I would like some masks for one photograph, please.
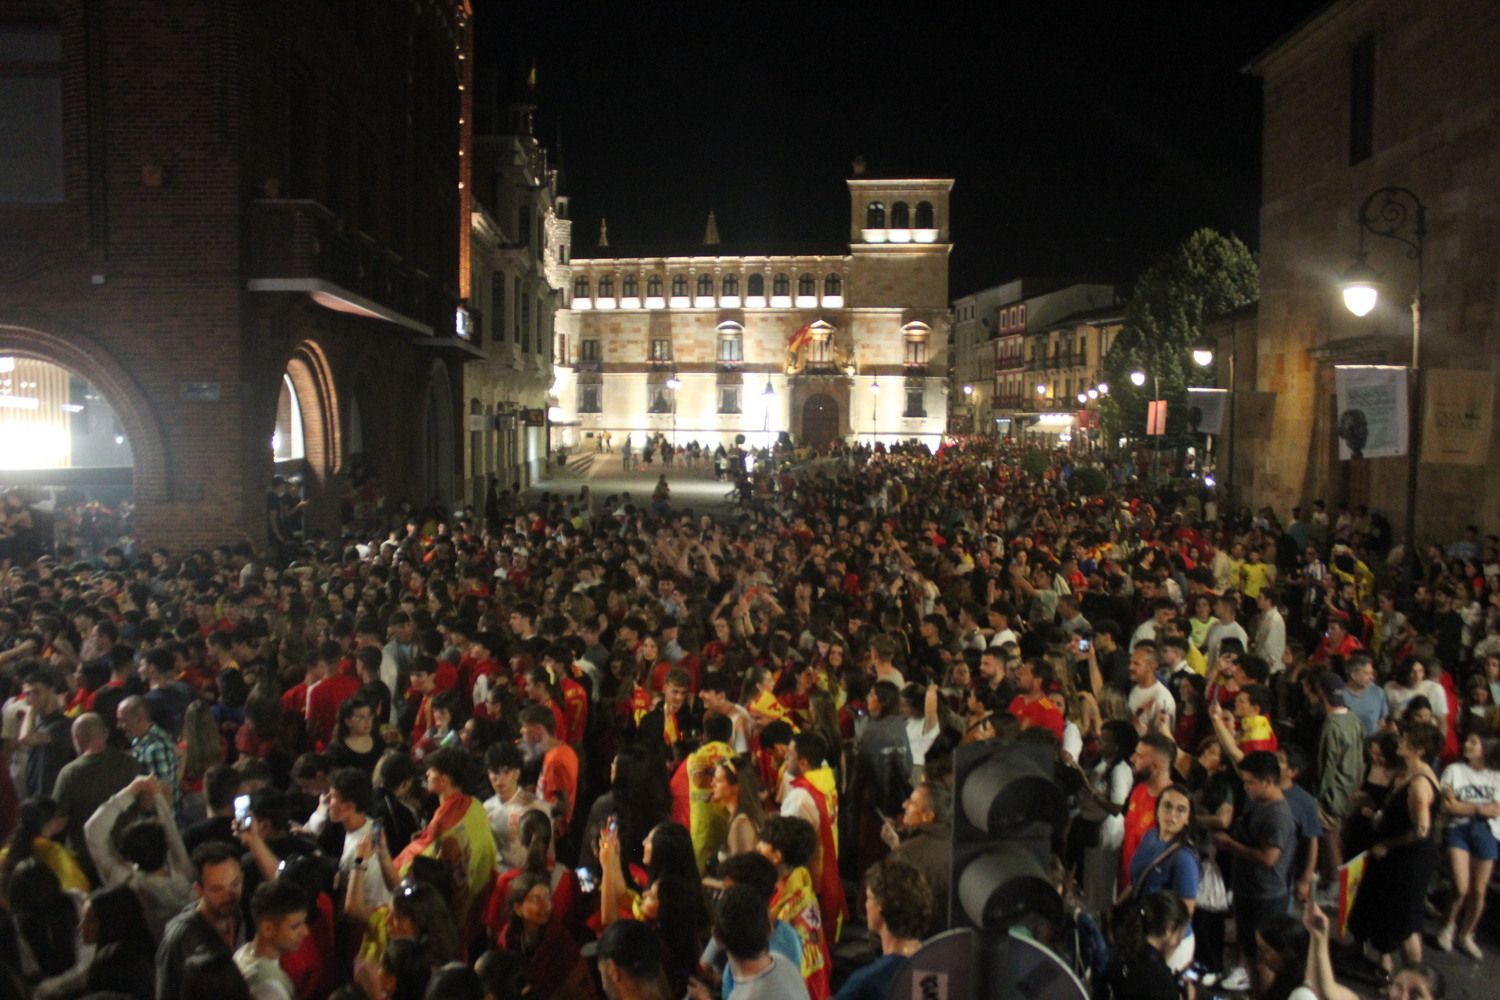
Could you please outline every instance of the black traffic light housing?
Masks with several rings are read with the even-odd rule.
[[[953,842],[949,926],[1000,930],[1034,919],[1053,921],[1061,916],[1061,902],[1048,874],[1054,836],[1067,819],[1066,797],[1055,779],[1056,746],[1029,742],[962,744],[955,753]]]

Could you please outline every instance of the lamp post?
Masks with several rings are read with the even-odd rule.
[[[769,428],[770,411],[774,401],[775,393],[769,373],[762,393],[764,420],[763,430],[765,435],[767,449],[771,449],[771,439]]]
[[[1229,430],[1221,435],[1227,442],[1223,482],[1228,496],[1233,499],[1234,453],[1234,436],[1237,429],[1236,420],[1236,404],[1237,400],[1236,379],[1236,351],[1232,346],[1228,354],[1228,378]],[[1216,348],[1212,341],[1205,339],[1194,346],[1191,353],[1194,363],[1203,368],[1210,368],[1215,364]],[[1216,387],[1219,381],[1215,372],[1214,383]]]
[[[969,383],[965,383],[962,387],[966,412],[966,417],[969,435],[976,433],[976,424],[973,400],[974,386]]]
[[[1152,467],[1151,476],[1154,484],[1158,476],[1160,435],[1151,435],[1153,439]],[[1139,388],[1143,386],[1148,376],[1143,370],[1135,370],[1130,373],[1129,377],[1133,385]],[[1153,392],[1152,403],[1160,402],[1160,395],[1159,376],[1153,372],[1150,376],[1153,383]],[[1149,428],[1149,417],[1148,419],[1148,432]],[[1162,430],[1166,430],[1163,425]]]
[[[675,373],[665,383],[667,387],[672,393],[671,417],[672,421],[672,437],[671,446],[675,451],[676,443],[677,419],[677,391],[683,386],[680,379]]]
[[[1409,428],[1405,523],[1405,540],[1408,587],[1415,579],[1417,548],[1415,536],[1422,420],[1421,368],[1420,359],[1425,223],[1425,206],[1415,193],[1405,187],[1387,186],[1372,192],[1363,202],[1358,212],[1359,244],[1355,263],[1344,276],[1342,291],[1345,306],[1356,316],[1362,317],[1374,310],[1379,294],[1378,276],[1366,261],[1365,233],[1396,241],[1406,247],[1406,258],[1416,262],[1416,286],[1410,303],[1411,323],[1411,357],[1409,371]]]
[[[872,379],[870,389],[872,396],[872,450],[876,446],[878,439],[878,420],[879,396],[881,389],[877,376]]]

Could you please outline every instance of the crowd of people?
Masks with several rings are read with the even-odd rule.
[[[472,519],[429,508],[373,535],[318,542],[286,529],[274,555],[242,545],[185,552],[107,550],[99,562],[56,556],[10,564],[0,582],[0,834],[0,997],[445,998],[883,998],[925,939],[967,920],[950,884],[956,747],[1022,741],[1050,746],[1070,805],[1050,872],[1061,905],[1026,922],[1098,998],[1183,998],[1206,984],[1271,1000],[1339,1000],[1360,944],[1395,995],[1442,1000],[1444,981],[1423,959],[1425,915],[1433,907],[1436,946],[1474,956],[1500,829],[1500,542],[1473,529],[1448,547],[1406,553],[1378,516],[1314,503],[1289,514],[1222,507],[1201,484],[1149,488],[1121,475],[1083,476],[1060,451],[1039,476],[1008,442],[971,440],[927,448],[857,448],[781,471],[754,503],[716,518],[623,496],[512,500]],[[279,483],[267,516],[286,525]]]

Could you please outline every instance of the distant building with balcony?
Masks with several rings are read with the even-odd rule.
[[[17,388],[38,420],[0,429],[0,485],[114,490],[134,497],[137,544],[182,547],[266,536],[266,491],[274,472],[300,473],[307,480],[309,530],[337,534],[341,509],[453,498],[457,370],[471,354],[460,300],[460,246],[465,229],[463,99],[473,43],[468,0],[415,4],[214,5],[196,10],[161,1],[17,0],[0,21],[0,368],[39,363],[70,373],[61,383],[38,377]],[[100,458],[92,444],[100,420],[112,424],[120,458]],[[16,452],[4,443],[23,439],[48,445]]]
[[[1020,278],[977,294],[994,303],[990,322],[993,380],[990,396],[990,433],[1020,437],[1027,429],[1050,430],[1054,436],[1071,431],[1072,423],[1064,423],[1064,400],[1073,395],[1062,391],[1084,381],[1088,372],[1097,370],[1100,355],[1091,338],[1081,331],[1079,342],[1069,341],[1064,351],[1061,330],[1096,313],[1107,314],[1118,306],[1115,286],[1101,283],[1067,283],[1051,278]]]
[[[483,108],[476,118],[470,252],[470,301],[479,317],[474,333],[484,356],[464,368],[464,495],[480,510],[489,478],[494,477],[500,489],[526,488],[544,474],[548,453],[554,349],[566,355],[567,345],[555,343],[555,318],[562,290],[570,285],[572,228],[566,197],[559,195],[559,171],[534,133],[535,106],[527,100],[493,111]]]
[[[797,441],[822,446],[840,439],[918,440],[936,449],[947,426],[949,312],[947,294],[950,180],[878,180],[857,176],[849,181],[850,221],[847,245],[821,253],[769,253],[765,247],[730,248],[719,242],[718,224],[711,216],[701,244],[630,251],[605,242],[587,259],[575,257],[565,307],[558,313],[559,376],[555,390],[569,442],[589,447],[608,430],[618,448],[628,435],[637,447],[656,434],[713,448],[742,436],[757,447],[788,431]]]
[[[1099,389],[1101,382],[1102,361],[1122,328],[1124,317],[1123,303],[1112,304],[1063,316],[1028,334],[1028,377],[1031,385],[1034,419],[1028,423],[1024,431],[1050,445],[1068,443],[1079,449],[1103,445],[1099,435]]]

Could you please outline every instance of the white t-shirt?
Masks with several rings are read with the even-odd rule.
[[[256,1000],[294,1000],[294,988],[290,979],[276,960],[257,956],[253,940],[245,943],[233,954],[234,961],[245,979],[251,996]]]
[[[1472,804],[1486,804],[1500,799],[1500,771],[1488,770],[1476,770],[1465,762],[1456,762],[1445,768],[1441,775],[1441,785],[1452,789],[1460,802]],[[1491,831],[1495,836],[1500,837],[1500,817],[1490,817],[1488,821]]]
[[[365,904],[369,911],[392,901],[392,893],[387,887],[376,856],[372,855],[362,879],[362,892]],[[355,868],[363,864],[357,859],[356,851],[374,833],[374,822],[368,819],[362,827],[352,832],[346,831],[339,866],[340,872],[348,879]]]
[[[941,727],[936,724],[924,731],[926,721],[924,717],[915,717],[906,719],[906,731],[913,767],[923,767],[925,763],[925,755],[939,734]]]
[[[1169,729],[1175,725],[1175,702],[1166,686],[1159,681],[1155,681],[1148,687],[1133,686],[1128,697],[1128,705],[1138,729],[1149,731],[1155,728],[1158,712],[1165,713]]]

